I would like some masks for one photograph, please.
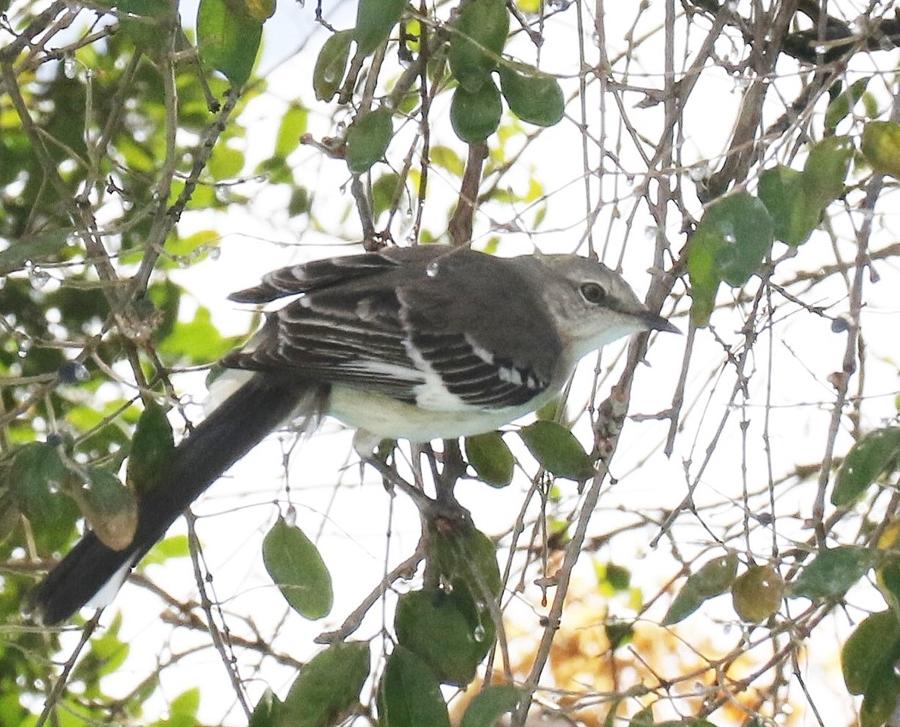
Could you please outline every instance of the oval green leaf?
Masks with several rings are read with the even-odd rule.
[[[888,610],[872,614],[863,620],[849,637],[842,648],[841,657],[842,674],[849,694],[859,695],[865,693],[874,673],[881,669],[892,669],[893,662],[900,650],[900,622],[892,610]]]
[[[241,86],[249,79],[260,43],[262,27],[262,23],[246,10],[236,10],[225,0],[200,0],[197,19],[197,42],[201,61],[206,67],[220,72],[236,87]]]
[[[349,57],[350,44],[353,37],[353,31],[347,30],[334,33],[324,43],[317,58],[313,73],[313,85],[315,96],[319,101],[330,101],[337,92],[343,79]]]
[[[248,727],[278,727],[278,716],[283,705],[271,689],[267,688],[263,695],[256,704],[251,715],[248,723]]]
[[[822,211],[821,205],[811,203],[805,192],[802,172],[781,165],[765,170],[760,176],[758,193],[773,220],[775,238],[792,247],[797,247],[805,242],[819,223]]]
[[[833,505],[840,507],[848,506],[856,502],[869,486],[883,473],[891,467],[897,467],[900,456],[900,427],[888,427],[870,432],[855,443],[842,463],[836,479],[836,483],[830,498]]]
[[[498,66],[503,48],[509,33],[509,14],[507,10],[505,0],[465,0],[461,5],[457,21],[453,27],[448,54],[448,59],[451,71],[463,88],[470,92],[477,92],[488,79],[491,71]]]
[[[499,432],[495,431],[469,437],[464,441],[466,459],[476,472],[480,480],[493,487],[504,487],[510,483],[513,475],[515,461],[512,453]]]
[[[279,518],[264,538],[262,551],[264,563],[267,571],[291,607],[306,618],[314,620],[324,617],[330,612],[333,602],[332,584],[329,572],[316,547],[299,528],[287,524],[283,518]]]
[[[874,562],[874,554],[868,548],[857,546],[840,546],[822,551],[807,565],[803,568],[790,588],[790,595],[796,597],[805,597],[813,600],[842,597],[846,591],[861,579]]]
[[[830,102],[826,110],[824,118],[824,125],[826,129],[834,130],[840,121],[844,119],[864,94],[868,83],[871,77],[862,77],[849,86],[846,90],[841,93]]]
[[[875,171],[900,178],[900,124],[892,121],[874,121],[867,124],[863,132],[861,149],[864,156]]]
[[[865,692],[860,710],[859,727],[881,727],[887,723],[896,710],[900,693],[900,678],[891,670],[882,669],[875,672]]]
[[[763,203],[751,194],[741,192],[719,200],[709,206],[688,244],[688,259],[687,266],[691,287],[692,306],[690,315],[697,326],[707,325],[712,311],[718,286],[723,280],[734,286],[743,285],[760,266],[764,257],[770,250],[774,241],[774,228],[772,219]]]
[[[556,476],[579,481],[584,481],[594,476],[595,471],[589,457],[580,443],[570,431],[557,423],[549,421],[538,421],[519,430],[519,435],[531,453],[544,468]]]
[[[388,658],[379,689],[378,701],[379,727],[451,727],[446,705],[440,690],[439,683],[425,662],[403,646],[398,645]]]
[[[518,688],[512,685],[492,685],[486,687],[472,699],[466,710],[460,723],[460,727],[493,727],[501,716],[516,709],[523,695]]]
[[[398,601],[394,622],[398,642],[426,662],[440,682],[463,687],[469,684],[476,675],[477,667],[493,644],[495,632],[489,614],[481,614],[481,620],[472,617],[477,612],[470,595],[465,588],[458,588],[449,593],[436,589],[417,591],[403,595]]]
[[[706,562],[697,572],[690,575],[673,601],[662,621],[663,625],[671,625],[679,622],[694,612],[707,600],[725,592],[733,583],[737,572],[738,560],[736,553],[732,552]]]
[[[565,109],[565,101],[562,89],[556,79],[533,68],[519,64],[504,63],[500,67],[501,88],[503,95],[512,111],[523,121],[543,127],[553,126],[562,119]]]
[[[67,246],[67,243],[72,232],[72,228],[64,228],[42,232],[34,235],[24,236],[11,242],[10,246],[0,252],[0,276],[5,276],[12,272],[23,268],[27,261],[36,262],[53,256]]]
[[[162,469],[166,467],[175,449],[173,432],[164,409],[152,399],[146,406],[138,421],[132,441],[126,471],[126,483],[138,494],[145,492],[153,487]]]
[[[33,442],[24,445],[17,450],[11,464],[8,475],[15,506],[29,519],[41,552],[56,550],[66,542],[73,531],[78,510],[74,501],[60,490],[70,475],[55,447],[46,443]]]
[[[460,85],[455,89],[451,105],[450,117],[452,126],[458,138],[467,143],[478,143],[483,141],[498,128],[502,112],[501,94],[491,78],[476,91],[471,93]]]
[[[840,197],[845,192],[845,181],[854,149],[852,141],[847,136],[833,136],[822,140],[811,147],[803,172],[803,184],[808,199],[822,210],[829,204]]]
[[[428,531],[428,554],[429,562],[443,581],[455,584],[462,582],[473,597],[474,601],[484,603],[490,598],[498,598],[502,589],[500,572],[497,564],[496,547],[488,537],[472,526],[463,525],[459,528],[445,526],[439,527],[431,525]]]
[[[357,118],[347,131],[346,144],[346,159],[348,167],[355,175],[365,172],[384,156],[393,134],[393,127],[390,109],[381,108],[365,114]]]
[[[399,21],[407,0],[359,0],[356,23],[353,33],[353,38],[356,42],[360,53],[367,56],[373,53],[381,43],[386,40],[394,26]]]
[[[335,643],[316,656],[300,670],[283,703],[277,711],[276,724],[280,727],[329,727],[340,722],[358,703],[360,692],[370,671],[370,651],[367,643],[359,642]]]

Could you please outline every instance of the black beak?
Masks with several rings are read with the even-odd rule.
[[[682,332],[679,329],[665,318],[650,312],[640,315],[641,319],[648,330],[655,330],[679,334]]]

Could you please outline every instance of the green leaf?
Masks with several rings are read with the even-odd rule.
[[[512,111],[523,121],[543,127],[553,126],[563,118],[565,107],[565,101],[562,89],[556,79],[533,68],[520,64],[513,64],[506,62],[500,66],[501,87],[503,95]]]
[[[183,692],[172,699],[169,705],[169,710],[170,717],[195,717],[200,704],[200,693],[198,688],[192,688]]]
[[[216,247],[222,239],[221,233],[208,229],[195,232],[185,237],[180,237],[176,228],[166,242],[166,252],[175,257],[190,256],[192,260],[198,260],[205,249],[210,249]]]
[[[870,432],[855,443],[845,458],[837,475],[835,486],[831,494],[831,504],[840,507],[848,506],[856,502],[871,484],[890,468],[897,468],[900,455],[900,427],[887,427]]]
[[[73,531],[78,509],[72,499],[60,491],[69,474],[58,454],[56,447],[46,443],[33,442],[24,445],[17,450],[11,464],[8,477],[16,507],[28,518],[42,551],[56,550],[64,544]]]
[[[262,23],[245,9],[237,9],[227,0],[200,0],[197,19],[197,42],[201,61],[206,67],[221,72],[235,87],[240,87],[249,79],[260,43],[262,27]]]
[[[464,172],[465,166],[464,162],[456,152],[448,146],[437,145],[430,148],[429,156],[432,163],[444,169],[457,177],[462,177]]]
[[[538,421],[519,430],[518,434],[537,461],[547,470],[556,476],[579,481],[584,481],[594,476],[595,472],[593,465],[581,444],[569,430],[554,422],[548,421]]]
[[[339,89],[345,73],[349,57],[350,45],[353,35],[352,29],[333,33],[323,44],[316,61],[313,73],[313,86],[316,99],[322,101],[330,101]]]
[[[398,642],[426,662],[440,682],[463,687],[469,684],[475,676],[477,667],[494,643],[495,629],[489,613],[479,614],[471,597],[464,587],[448,593],[436,588],[407,593],[399,598],[395,613],[394,624]]]
[[[725,555],[713,559],[705,563],[697,572],[690,575],[668,609],[662,621],[662,625],[671,625],[682,621],[694,612],[707,600],[725,592],[733,583],[737,572],[738,560],[736,553],[731,552]]]
[[[372,54],[388,37],[393,27],[399,21],[407,0],[359,0],[357,11],[357,17],[353,37],[357,44],[359,53],[365,56]]]
[[[166,26],[174,21],[173,6],[166,3],[161,3],[156,0],[117,0],[114,4],[118,12],[121,30],[139,47],[152,51],[164,51],[166,40],[169,36]]]
[[[485,602],[490,598],[497,598],[501,591],[501,578],[496,556],[496,546],[488,537],[470,525],[455,527],[443,526],[439,528],[431,525],[428,531],[428,555],[430,563],[443,581],[455,584],[461,581],[473,596],[475,602]]]
[[[860,710],[860,727],[882,727],[896,710],[900,691],[900,677],[892,670],[880,669],[874,673],[866,689]]]
[[[502,112],[500,93],[492,79],[488,78],[476,91],[472,92],[466,90],[463,86],[459,86],[454,90],[450,113],[451,124],[458,138],[468,143],[478,143],[483,141],[498,128]]]
[[[794,248],[805,242],[819,223],[823,207],[810,201],[805,192],[803,181],[803,173],[784,166],[779,165],[763,172],[760,176],[758,193],[772,218],[774,225],[774,238]]]
[[[881,670],[893,670],[893,664],[900,652],[900,621],[890,609],[867,616],[857,627],[844,644],[841,654],[841,663],[844,682],[850,694],[860,695],[865,693],[875,673]]]
[[[346,159],[348,167],[355,175],[365,172],[384,156],[393,134],[393,127],[390,110],[383,107],[358,117],[348,129],[346,140]]]
[[[621,646],[629,644],[633,641],[634,633],[634,624],[628,622],[617,620],[609,620],[603,624],[605,634],[612,650],[618,649]]]
[[[11,494],[7,489],[9,485],[0,477],[0,546],[8,538],[18,525],[21,513]],[[2,475],[2,470],[0,470],[0,475]]]
[[[831,130],[835,129],[839,122],[846,117],[865,92],[868,83],[871,77],[864,77],[857,80],[830,102],[826,110],[824,118],[824,127]]]
[[[692,301],[691,316],[696,325],[701,326],[708,323],[719,284],[723,280],[733,286],[743,285],[760,266],[773,243],[773,222],[764,204],[752,195],[742,192],[719,200],[710,205],[689,242],[687,267],[690,280]]]
[[[137,501],[132,491],[126,488],[116,475],[106,470],[96,467],[87,467],[88,482],[81,488],[74,488],[70,491],[92,530],[104,545],[115,550],[121,550],[127,547],[133,539],[137,526],[138,518]]]
[[[72,232],[71,227],[53,230],[49,230],[13,241],[7,249],[0,251],[0,277],[24,268],[26,262],[36,262],[53,256],[65,247],[68,239]]]
[[[654,727],[656,723],[654,722],[652,706],[648,706],[635,713],[629,722],[628,727]]]
[[[193,320],[189,323],[175,323],[171,333],[162,340],[159,345],[159,351],[168,356],[182,358],[192,363],[200,363],[205,364],[222,356],[234,346],[237,341],[233,338],[223,338],[216,327],[212,324],[209,310],[204,307],[199,307],[196,312]]]
[[[278,720],[282,710],[283,704],[268,687],[262,696],[255,706],[248,722],[248,727],[278,727]]]
[[[499,432],[494,431],[465,438],[465,453],[467,461],[475,470],[480,480],[494,487],[504,487],[510,483],[513,475],[515,461],[511,451]]]
[[[141,568],[151,565],[155,565],[163,563],[172,558],[189,557],[189,547],[187,535],[174,535],[164,539],[155,545],[140,561]]]
[[[845,181],[854,149],[852,140],[845,136],[834,136],[825,139],[812,146],[803,169],[803,183],[806,194],[811,201],[818,204],[822,210],[829,204],[841,196],[845,190]]]
[[[501,716],[516,709],[521,701],[522,694],[518,688],[512,685],[492,685],[486,687],[471,700],[460,722],[460,727],[493,727]]]
[[[152,399],[146,405],[138,421],[132,441],[126,472],[126,482],[136,493],[143,494],[158,481],[158,475],[168,464],[175,449],[172,429],[164,409]]]
[[[119,636],[121,621],[121,615],[117,614],[113,621],[103,632],[91,639],[90,644],[90,650],[85,660],[87,664],[81,662],[80,667],[92,666],[98,676],[103,676],[116,673],[128,657],[130,650],[129,644],[122,641]]]
[[[394,203],[396,196],[399,202],[401,194],[398,194],[399,190],[400,178],[398,174],[391,172],[380,177],[372,184],[372,205],[373,215],[376,219],[383,212],[391,208]]]
[[[440,690],[439,683],[426,664],[416,655],[399,644],[388,658],[379,689],[378,701],[379,727],[451,727],[446,705]]]
[[[214,180],[221,180],[230,179],[239,175],[244,166],[245,158],[243,152],[223,144],[217,144],[209,160],[207,168]]]
[[[875,121],[867,123],[863,132],[861,150],[866,159],[875,171],[900,178],[900,124],[892,121]]]
[[[286,157],[298,147],[302,136],[307,129],[309,111],[302,106],[292,105],[283,116],[277,133],[274,154],[282,159]]]
[[[291,607],[306,618],[314,620],[326,616],[332,608],[333,596],[330,574],[316,547],[300,529],[287,524],[283,518],[279,518],[264,538],[262,551],[264,563],[267,571]]]
[[[864,575],[874,562],[874,554],[867,547],[853,546],[841,546],[821,551],[809,564],[804,567],[791,586],[790,595],[796,597],[803,597],[814,599],[839,598]]]
[[[276,722],[279,727],[329,727],[340,722],[358,703],[359,694],[370,671],[370,655],[368,643],[360,642],[335,643],[316,656],[301,669],[278,712]]]
[[[449,65],[452,73],[462,87],[471,93],[477,92],[488,79],[491,71],[498,66],[501,54],[509,32],[509,14],[506,8],[505,0],[464,0],[460,7],[458,17],[451,36],[448,57]]]

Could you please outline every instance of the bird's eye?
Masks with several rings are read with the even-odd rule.
[[[589,303],[598,304],[605,300],[607,293],[605,289],[599,284],[595,282],[588,282],[580,285],[580,292],[584,299]]]

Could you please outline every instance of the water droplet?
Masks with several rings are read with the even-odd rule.
[[[438,261],[431,261],[427,266],[425,271],[427,276],[433,278],[437,276],[439,272],[440,267]]]
[[[484,642],[486,634],[484,626],[482,624],[478,624],[473,632],[473,636],[476,642]]]
[[[286,510],[284,514],[284,519],[287,524],[292,526],[296,523],[297,513],[296,509],[292,504]]]
[[[30,281],[33,288],[39,289],[44,287],[50,279],[50,274],[43,270],[37,267],[34,267],[30,274]]]
[[[75,79],[77,69],[76,62],[73,56],[67,55],[64,60],[63,65],[63,69],[65,77],[69,79]]]
[[[658,231],[658,227],[654,225],[649,225],[645,227],[644,232],[645,237],[649,240],[655,240],[657,236]]]
[[[218,260],[221,255],[221,249],[218,247],[213,247],[209,249],[209,255],[210,259],[214,260]]]
[[[732,245],[736,244],[736,236],[732,233],[727,233],[723,235],[723,241],[727,244]]]

